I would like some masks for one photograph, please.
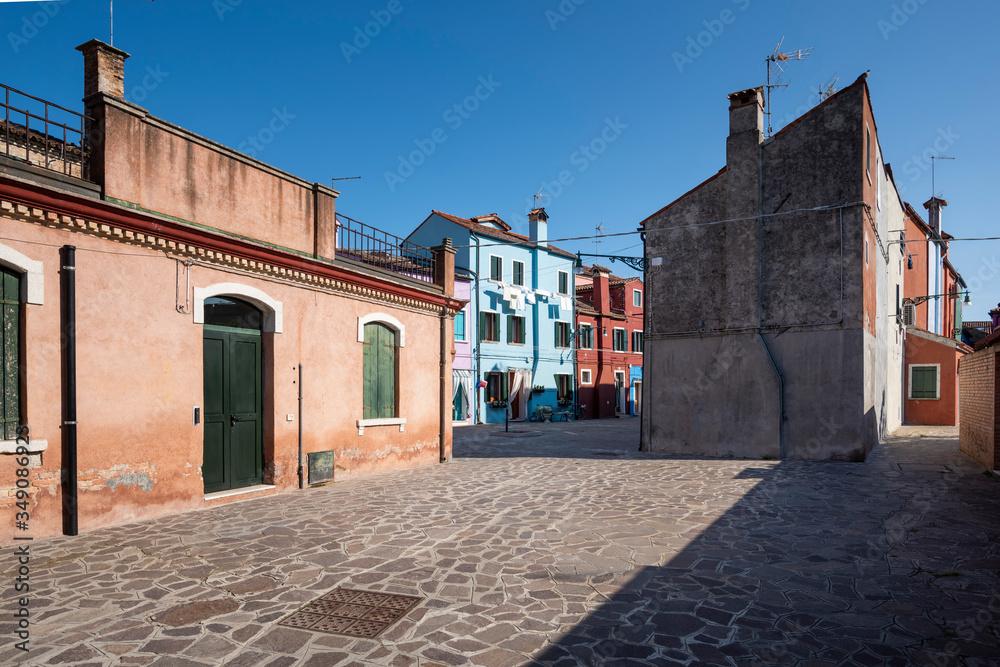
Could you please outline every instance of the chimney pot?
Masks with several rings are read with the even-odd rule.
[[[529,214],[529,240],[533,243],[540,246],[547,246],[547,221],[548,217],[543,207],[532,210]]]

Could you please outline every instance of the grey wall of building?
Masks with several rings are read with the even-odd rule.
[[[864,227],[871,224],[863,207],[865,168],[865,85],[861,83],[846,89],[765,142],[761,134],[762,120],[756,90],[732,95],[726,169],[647,221],[646,255],[664,259],[648,276],[649,330],[646,335],[646,391],[652,409],[644,411],[643,449],[715,456],[780,456],[788,458],[862,460],[878,441],[885,402],[885,372],[873,372],[886,353],[879,340],[866,341],[863,273]],[[707,377],[711,389],[699,390]]]

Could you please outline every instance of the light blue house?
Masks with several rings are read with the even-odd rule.
[[[575,299],[573,274],[575,255],[547,244],[547,216],[544,209],[535,209],[529,215],[530,235],[526,237],[511,231],[511,227],[495,214],[466,218],[435,211],[408,237],[409,241],[422,245],[435,246],[446,237],[451,238],[456,249],[455,268],[470,271],[474,278],[470,295],[468,333],[472,342],[472,384],[469,398],[481,423],[503,422],[506,415],[513,419],[525,419],[541,405],[557,409],[574,404],[575,361],[573,328]]]

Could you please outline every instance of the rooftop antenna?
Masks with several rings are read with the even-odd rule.
[[[838,91],[835,86],[839,79],[834,73],[827,82],[820,86],[818,91],[821,101],[826,100]]]
[[[931,157],[932,167],[932,198],[937,197],[937,192],[935,186],[935,160],[945,159],[948,160],[954,160],[954,157],[933,156]]]
[[[803,60],[811,54],[813,47],[786,52],[782,52],[781,47],[784,40],[783,36],[770,56],[766,57],[767,72],[766,95],[767,137],[772,136],[771,117],[771,104],[770,97],[772,88],[787,87],[788,83],[781,83],[781,78],[789,61]],[[770,82],[773,74],[774,83]]]
[[[113,30],[113,0],[109,0],[110,6],[110,36],[109,45],[112,46],[114,45],[113,38],[114,33]]]
[[[542,190],[544,186],[539,189],[537,194],[533,195],[534,207],[535,209],[539,208],[538,203],[538,199],[546,197],[551,197],[551,195],[544,194],[546,195],[541,194]]]
[[[595,254],[599,254],[599,244],[601,243],[600,238],[603,234],[603,220],[595,227],[598,237],[594,240],[595,246]]]
[[[349,180],[360,179],[363,177],[359,176],[355,176],[357,177],[335,177],[331,179],[332,181],[343,180]]]

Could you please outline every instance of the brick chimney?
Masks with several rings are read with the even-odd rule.
[[[931,199],[924,203],[924,207],[928,210],[928,225],[934,230],[936,234],[940,236],[942,232],[942,208],[948,205],[946,201],[933,196]]]
[[[529,214],[529,240],[533,243],[540,246],[547,246],[547,221],[548,217],[543,207],[532,210]]]
[[[593,307],[600,313],[605,314],[611,312],[609,279],[611,272],[609,269],[595,264],[592,268],[591,273],[593,280]]]
[[[990,311],[990,315],[993,322],[994,327],[994,331],[1000,330],[1000,304],[998,304],[998,307]]]
[[[124,62],[130,54],[94,38],[76,48],[84,54],[84,101],[98,93],[103,93],[120,99],[124,99]]]

